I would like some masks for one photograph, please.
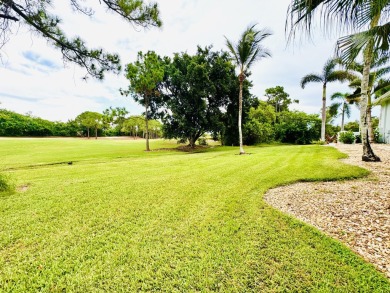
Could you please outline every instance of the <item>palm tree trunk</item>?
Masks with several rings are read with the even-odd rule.
[[[243,82],[245,77],[244,76],[242,72],[239,77],[240,86],[239,87],[239,112],[238,119],[239,137],[240,151],[240,155],[243,154],[245,154],[245,152],[243,148],[242,126],[242,105],[243,87]]]
[[[146,134],[145,138],[146,136],[146,151],[150,151],[149,142],[149,138],[148,121],[148,100],[146,96],[145,98],[145,122]]]
[[[341,129],[341,131],[344,131],[344,118],[345,114],[346,106],[345,102],[343,100],[342,114]]]
[[[374,142],[374,131],[372,125],[372,111],[371,98],[369,93],[368,95],[367,113],[368,128],[369,138],[369,142],[372,143]]]
[[[361,131],[363,150],[362,160],[374,162],[375,161],[380,161],[379,157],[375,155],[370,145],[369,138],[369,131],[368,127],[369,121],[369,116],[368,93],[369,83],[370,65],[373,57],[373,53],[374,43],[372,39],[367,45],[363,53],[363,59],[364,65],[363,70],[363,74],[361,86],[360,118],[361,126],[362,127]],[[376,26],[379,20],[379,14],[371,23],[371,27]]]
[[[325,141],[325,135],[326,117],[326,83],[324,83],[323,86],[322,104],[322,116],[321,133],[321,141]]]

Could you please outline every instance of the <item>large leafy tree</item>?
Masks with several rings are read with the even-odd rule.
[[[60,28],[61,21],[58,16],[52,14],[53,0],[0,0],[0,47],[5,44],[20,24],[26,25],[39,35],[47,39],[48,43],[59,49],[63,56],[65,62],[74,62],[87,70],[87,74],[99,79],[103,79],[105,71],[119,72],[121,68],[119,56],[116,54],[107,53],[100,49],[89,49],[80,37],[69,38]],[[107,7],[107,11],[114,12],[133,25],[147,28],[155,26],[159,27],[162,23],[159,17],[158,5],[155,3],[146,4],[143,0],[103,0],[99,2]],[[92,7],[83,6],[82,0],[70,0],[69,3],[76,11],[91,17],[93,13]]]
[[[321,74],[316,73],[312,73],[305,76],[301,79],[301,87],[304,88],[308,83],[315,82],[322,84],[322,106],[321,117],[322,121],[321,128],[321,140],[325,141],[326,112],[326,96],[327,84],[331,82],[339,81],[352,80],[354,76],[347,71],[343,70],[335,70],[337,64],[337,60],[333,59],[328,59],[324,66]]]
[[[164,75],[164,65],[160,57],[154,51],[148,51],[145,55],[140,51],[136,62],[127,64],[126,69],[126,77],[130,83],[128,90],[121,93],[123,93],[132,95],[136,101],[144,105],[145,111],[145,123],[146,145],[146,151],[150,151],[149,140],[149,133],[148,122],[151,116],[148,112],[151,107],[151,115],[155,114],[156,105],[159,103],[161,94],[158,89],[159,83],[162,82]]]
[[[265,95],[267,98],[267,102],[268,104],[273,106],[275,110],[275,112],[287,111],[289,110],[289,106],[293,103],[299,103],[299,100],[295,99],[293,101],[290,97],[289,99],[289,94],[284,91],[284,87],[282,86],[277,86],[275,87],[266,89],[265,91]]]
[[[87,111],[82,113],[76,117],[76,121],[81,125],[87,128],[87,134],[88,140],[90,137],[90,129],[94,129],[95,131],[95,139],[97,139],[98,133],[98,129],[101,129],[103,126],[103,115],[99,113],[95,112]]]
[[[316,12],[320,12],[321,23],[327,32],[329,27],[334,27],[339,31],[348,31],[350,34],[339,39],[337,46],[339,54],[345,62],[349,63],[356,59],[359,54],[363,52],[363,62],[364,66],[361,84],[360,118],[362,127],[363,161],[378,161],[381,159],[375,155],[370,145],[368,137],[368,89],[370,69],[370,65],[375,54],[378,54],[389,57],[390,29],[390,1],[386,0],[319,0],[315,1],[301,0],[292,0],[288,10],[287,27],[290,26],[290,39],[294,38],[296,31],[302,30],[311,33],[314,20],[316,16]]]
[[[121,130],[123,132],[128,133],[133,136],[134,140],[138,136],[139,130],[140,132],[143,128],[144,123],[145,125],[145,118],[142,116],[139,115],[135,116],[131,116],[124,121]]]
[[[257,108],[251,107],[248,114],[248,121],[244,125],[243,129],[244,135],[244,139],[245,143],[249,144],[264,143],[268,143],[274,140],[274,126],[276,119],[276,114],[274,106],[267,103],[263,101],[259,101]]]
[[[252,25],[247,28],[242,34],[238,42],[234,43],[226,38],[226,44],[239,70],[239,76],[238,74],[239,84],[239,105],[238,124],[239,134],[240,154],[246,154],[243,148],[242,127],[242,107],[243,87],[243,83],[245,79],[247,72],[252,65],[257,61],[263,58],[271,56],[270,52],[261,44],[263,40],[270,36],[271,32],[267,29],[257,30],[256,25]]]
[[[113,130],[111,133],[114,133],[115,135],[119,135],[123,126],[123,124],[126,119],[126,115],[129,114],[125,107],[116,107],[114,108],[110,106],[110,107],[104,110],[103,113],[103,118],[104,126]]]
[[[168,138],[184,139],[188,140],[191,147],[195,147],[195,143],[206,131],[215,134],[221,131],[221,118],[223,115],[223,110],[230,100],[230,97],[236,93],[236,83],[235,68],[231,63],[227,52],[213,52],[210,47],[202,48],[198,47],[197,53],[192,56],[186,53],[176,53],[167,68],[165,79],[163,83],[166,110],[163,119],[163,124],[164,136]]]

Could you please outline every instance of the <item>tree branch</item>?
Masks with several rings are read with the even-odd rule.
[[[8,19],[11,20],[15,21],[19,21],[19,19],[13,16],[8,15],[4,14],[0,14],[0,18]]]

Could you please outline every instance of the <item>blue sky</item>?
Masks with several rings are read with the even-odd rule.
[[[135,61],[138,51],[154,50],[161,56],[171,56],[176,52],[195,53],[197,45],[204,46],[212,45],[215,50],[226,50],[224,36],[235,41],[249,24],[258,23],[259,28],[267,27],[274,33],[263,44],[272,52],[272,58],[264,59],[254,65],[251,78],[254,84],[252,93],[259,97],[263,96],[266,88],[282,85],[292,98],[301,100],[294,108],[310,113],[320,113],[322,88],[320,84],[309,84],[304,90],[300,88],[299,81],[304,75],[314,72],[320,73],[326,60],[333,55],[336,36],[325,38],[320,30],[315,31],[313,39],[300,38],[293,44],[287,45],[285,33],[286,12],[290,0],[267,1],[263,0],[157,0],[160,6],[161,16],[164,24],[162,28],[145,30],[128,24],[112,13],[107,13],[103,5],[99,5],[97,1],[86,1],[87,5],[94,5],[95,15],[91,18],[72,12],[68,1],[54,0],[52,9],[63,21],[63,29],[70,37],[77,35],[83,38],[90,47],[102,47],[108,51],[119,53],[124,64]],[[44,119],[66,121],[87,110],[100,112],[109,107],[126,107],[132,115],[141,113],[143,109],[128,97],[124,97],[119,94],[119,88],[127,88],[127,82],[122,73],[118,75],[108,74],[103,82],[90,79],[86,82],[82,79],[86,71],[73,64],[64,64],[60,53],[48,45],[46,41],[23,27],[15,27],[15,33],[7,44],[1,49],[0,80],[0,107],[23,113],[29,112]],[[347,84],[328,84],[328,96],[336,91],[349,92]],[[358,118],[358,111],[355,107],[350,121]],[[374,109],[374,115],[378,114],[378,109]]]

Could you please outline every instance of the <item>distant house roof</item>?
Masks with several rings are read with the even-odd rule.
[[[381,105],[385,103],[390,101],[390,91],[387,92],[378,98],[374,103],[376,105]]]

